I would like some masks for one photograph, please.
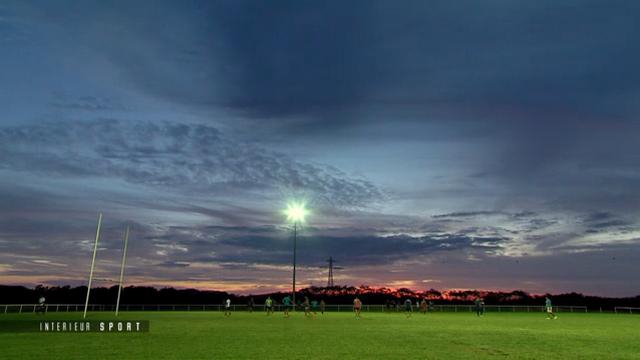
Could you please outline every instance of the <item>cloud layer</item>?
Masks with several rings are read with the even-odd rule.
[[[640,92],[637,3],[603,2],[405,1],[297,2],[216,1],[66,2],[15,1],[0,5],[0,77],[0,274],[5,281],[33,284],[40,282],[83,282],[75,270],[86,266],[97,211],[104,211],[105,222],[100,265],[105,277],[116,268],[124,225],[133,225],[131,281],[139,284],[189,286],[238,290],[285,289],[289,282],[290,234],[280,210],[292,198],[306,201],[312,211],[300,237],[301,280],[322,284],[324,259],[331,255],[343,265],[340,282],[454,287],[519,288],[532,291],[574,291],[633,295],[640,232],[640,157],[636,156],[640,135],[638,96]]]
[[[110,119],[103,119],[79,123],[59,122],[0,129],[1,169],[37,173],[47,176],[70,177],[94,177],[104,179],[120,179],[130,183],[176,189],[208,195],[244,192],[266,192],[286,189],[293,192],[300,188],[317,202],[337,206],[361,206],[381,198],[382,192],[368,181],[349,177],[335,168],[298,162],[283,154],[267,150],[251,144],[238,142],[227,138],[212,126],[161,122],[126,122]]]

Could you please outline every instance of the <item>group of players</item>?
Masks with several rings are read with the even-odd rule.
[[[306,295],[303,302],[299,305],[304,309],[305,317],[316,318],[318,310],[324,315],[326,305],[324,300],[318,301],[314,300],[310,301]],[[285,317],[289,317],[295,305],[291,297],[287,295],[282,299],[283,311]],[[545,297],[545,308],[547,315],[547,319],[557,319],[558,317],[553,310],[553,306],[550,297]],[[474,302],[475,311],[477,316],[483,316],[485,312],[485,306],[484,299],[477,297]],[[360,319],[363,303],[357,296],[353,301],[353,309],[356,319]],[[415,303],[421,313],[425,314],[429,309],[433,309],[433,303],[423,300]],[[413,304],[411,299],[407,298],[404,302],[404,313],[407,318],[411,317],[413,313]],[[265,300],[264,307],[268,316],[273,314],[275,305],[273,300],[270,296]],[[231,316],[231,301],[228,297],[224,303],[225,310],[224,315]],[[255,305],[253,298],[250,298],[247,307],[249,312],[252,312]],[[387,310],[391,305],[387,303]]]
[[[316,318],[318,310],[324,315],[326,305],[324,300],[318,301],[314,300],[310,301],[306,295],[304,301],[299,305],[304,309],[305,317],[309,317]],[[289,318],[291,309],[295,306],[290,296],[286,295],[282,300],[284,316]],[[559,318],[553,310],[552,300],[547,296],[545,299],[545,308],[548,320]],[[484,315],[485,311],[485,306],[484,299],[477,297],[474,302],[475,313],[478,317]],[[353,301],[353,309],[356,319],[360,319],[363,303],[357,296]],[[421,313],[426,314],[429,309],[433,310],[433,303],[423,300],[416,303]],[[411,298],[407,298],[404,302],[404,312],[407,318],[411,317],[413,312],[413,306]],[[270,296],[265,300],[264,307],[268,316],[273,314],[275,305],[273,300]],[[38,306],[33,310],[37,313],[46,313],[45,297],[41,296],[38,302]],[[224,302],[224,316],[231,316],[231,299],[227,298]],[[252,312],[255,305],[253,298],[250,298],[247,307],[248,311]],[[387,311],[396,304],[386,303]]]
[[[306,317],[316,317],[318,311],[322,314],[324,314],[326,305],[323,299],[319,301],[313,300],[310,301],[308,297],[305,296],[304,301],[298,305],[304,309]],[[290,317],[290,311],[292,311],[295,305],[291,297],[287,295],[282,300],[283,313],[285,317]],[[273,314],[275,306],[276,306],[274,300],[269,296],[265,301],[264,308],[268,316]],[[224,311],[225,316],[231,316],[231,301],[228,297],[224,302],[225,312]],[[247,311],[252,312],[255,305],[253,298],[250,298],[247,304]]]

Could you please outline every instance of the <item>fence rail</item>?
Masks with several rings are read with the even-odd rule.
[[[224,306],[220,304],[121,304],[119,310],[120,311],[224,311]],[[485,305],[484,312],[541,312],[545,311],[545,306],[513,305]],[[0,311],[5,314],[10,313],[35,313],[39,308],[39,304],[0,304]],[[434,305],[428,308],[428,312],[475,312],[475,305]],[[84,304],[45,304],[44,312],[75,312],[84,310]],[[384,305],[363,305],[362,310],[366,312],[404,312],[404,306],[388,307]],[[339,312],[353,312],[353,306],[345,304],[332,304],[325,306],[324,311]],[[115,304],[89,304],[88,311],[97,312],[95,311],[108,312],[115,311]],[[553,308],[558,312],[587,312],[587,306],[558,306]],[[248,305],[240,304],[231,306],[231,311],[250,311]],[[624,311],[640,311],[640,308],[615,307],[615,312]],[[251,311],[265,311],[264,305],[254,305]],[[282,305],[274,305],[274,311],[280,311],[284,309]],[[413,306],[413,311],[419,311],[419,306]],[[314,310],[320,311],[319,307]]]
[[[640,307],[615,307],[614,310],[615,313],[625,313],[627,312],[631,314],[636,313],[640,313]]]

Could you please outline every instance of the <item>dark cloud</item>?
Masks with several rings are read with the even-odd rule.
[[[578,220],[586,227],[585,233],[593,234],[607,232],[616,233],[616,234],[634,231],[635,223],[624,217],[611,212],[603,211],[598,211],[587,214]]]
[[[512,234],[518,234],[520,230],[526,232],[537,231],[558,224],[558,220],[544,216],[534,211],[506,212],[508,211],[465,211],[442,214],[436,214],[431,217],[438,222],[456,222],[459,224],[470,221],[481,221],[489,223],[493,221],[506,221],[511,225],[516,226],[521,230],[508,229],[491,226],[484,228],[489,230],[494,229],[495,233],[504,232]],[[467,227],[464,231],[477,232],[481,228],[475,227]]]
[[[506,215],[510,215],[508,213],[497,211],[472,211],[468,212],[456,212],[452,213],[442,214],[433,215],[432,217],[436,219],[447,218],[464,218],[482,216]]]
[[[339,237],[331,236],[302,236],[298,238],[299,260],[314,265],[322,264],[330,256],[340,256],[345,266],[362,265],[385,264],[412,256],[427,255],[442,251],[461,251],[473,249],[494,250],[500,247],[507,239],[492,237],[479,237],[447,234],[437,237],[433,236],[417,237],[405,235],[385,236],[343,236]],[[282,239],[263,236],[245,236],[220,239],[220,244],[243,248],[251,250],[256,257],[254,261],[269,259],[268,253],[272,251],[276,255],[273,259],[285,264],[290,261],[291,243]],[[243,253],[240,258],[247,258],[247,254]]]
[[[584,221],[590,223],[604,221],[608,221],[615,218],[615,215],[610,212],[607,212],[601,211],[599,212],[594,212],[584,217]]]
[[[189,262],[181,261],[168,261],[160,263],[154,265],[157,266],[173,268],[184,268],[190,266],[190,264]]]
[[[488,117],[514,115],[522,120],[533,117],[536,123],[552,124],[562,115],[623,113],[632,103],[631,94],[638,89],[638,71],[629,71],[639,59],[640,51],[628,41],[639,34],[632,15],[639,5],[626,2],[615,6],[593,1],[561,3],[545,1],[528,4],[493,1],[433,2],[409,1],[393,4],[384,1],[318,2],[283,1],[268,5],[253,1],[223,1],[208,3],[153,2],[154,16],[148,14],[149,3],[89,3],[74,2],[32,8],[22,5],[24,12],[42,22],[63,27],[56,30],[71,31],[79,24],[85,25],[83,34],[75,34],[74,40],[106,54],[135,85],[167,100],[228,106],[266,119],[280,115],[313,115],[319,127],[360,121],[356,116],[331,116],[340,111],[376,104],[387,107],[422,108],[424,114],[441,115],[458,108]],[[626,106],[614,106],[612,100],[619,101]]]
[[[532,120],[533,124],[555,122],[562,112],[585,113],[584,104],[597,114],[624,111],[607,105],[612,90],[628,92],[637,91],[638,72],[629,73],[623,70],[639,60],[640,52],[625,40],[638,34],[628,8],[591,3],[567,5],[550,2],[526,6],[507,5],[500,1],[478,3],[470,1],[460,3],[411,1],[398,4],[358,1],[347,4],[340,2],[304,3],[293,1],[280,2],[277,6],[264,6],[251,2],[232,1],[210,8],[210,34],[225,45],[214,52],[232,70],[224,73],[225,77],[240,88],[226,99],[234,107],[255,112],[261,116],[312,114],[324,125],[360,121],[355,117],[332,116],[337,108],[353,109],[364,105],[379,104],[387,107],[424,108],[423,114],[442,114],[444,108],[460,107],[494,117],[510,112],[521,120]],[[522,117],[513,112],[525,112]]]
[[[194,262],[213,264],[227,268],[240,267],[252,264],[288,265],[291,261],[292,239],[291,229],[283,227],[276,230],[270,227],[256,226],[242,226],[224,227],[214,226],[192,227],[168,227],[152,228],[137,223],[136,228],[136,241],[148,244],[138,250],[146,249],[144,253],[136,254],[157,261],[158,266],[171,267],[185,267]],[[341,234],[334,233],[330,230],[305,228],[298,238],[298,259],[303,266],[321,267],[329,256],[340,257],[342,266],[353,266],[390,264],[396,261],[418,256],[427,256],[442,252],[458,252],[473,251],[493,253],[507,243],[510,239],[503,236],[489,236],[471,231],[424,236],[398,235],[382,236],[364,232],[355,235],[343,229]]]
[[[600,222],[590,225],[593,227],[599,229],[615,227],[619,227],[627,225],[630,225],[631,223],[621,220],[611,220],[613,221]]]

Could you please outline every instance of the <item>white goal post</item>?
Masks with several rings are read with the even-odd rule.
[[[90,273],[88,281],[86,299],[84,307],[83,318],[86,318],[89,305],[91,285],[94,279],[95,264],[102,223],[103,215],[99,213],[95,240],[91,263]],[[124,242],[120,275],[118,285],[118,290],[115,311],[115,315],[118,316],[122,288],[124,281],[124,274],[126,259],[130,226],[127,226],[124,236]]]

